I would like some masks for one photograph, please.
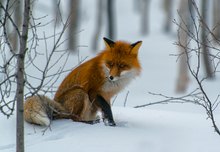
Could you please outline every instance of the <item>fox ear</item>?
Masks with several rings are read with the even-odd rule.
[[[131,54],[133,54],[137,55],[138,53],[138,51],[142,43],[142,41],[138,41],[132,44],[131,45]]]
[[[104,37],[103,39],[104,39],[105,44],[108,49],[109,49],[114,46],[115,42],[111,40]]]

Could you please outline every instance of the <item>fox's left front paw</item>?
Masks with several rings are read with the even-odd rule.
[[[113,122],[109,122],[108,125],[111,126],[116,126],[116,124],[113,120]]]
[[[116,122],[115,124],[114,120],[111,120],[104,118],[103,121],[106,126],[116,126]]]

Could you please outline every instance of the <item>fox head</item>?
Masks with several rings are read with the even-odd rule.
[[[102,62],[105,74],[109,81],[113,82],[122,79],[126,79],[132,78],[138,75],[139,75],[141,68],[138,58],[138,51],[142,43],[142,41],[138,41],[134,43],[129,43],[122,41],[117,41],[115,42],[106,38],[104,38],[104,43],[105,41],[106,48],[102,53]]]

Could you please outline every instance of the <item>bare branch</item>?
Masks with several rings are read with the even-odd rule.
[[[174,22],[180,30],[178,31],[178,42],[174,43],[178,46],[184,51],[177,55],[179,59],[184,53],[186,56],[186,63],[190,74],[193,78],[197,85],[196,89],[190,93],[183,96],[177,97],[168,96],[154,93],[150,93],[151,95],[158,96],[163,98],[163,100],[155,102],[151,102],[143,105],[136,106],[135,108],[139,108],[157,104],[180,103],[191,103],[199,106],[205,109],[208,119],[210,119],[215,132],[220,136],[220,131],[217,125],[214,112],[220,104],[220,100],[219,99],[220,95],[217,95],[217,98],[213,101],[208,94],[203,84],[207,81],[208,76],[201,77],[201,57],[205,55],[211,58],[213,62],[216,61],[217,63],[214,68],[213,74],[220,64],[220,60],[219,56],[220,52],[219,50],[220,42],[211,31],[214,31],[210,29],[200,12],[198,7],[194,0],[190,0],[187,2],[192,3],[193,8],[196,10],[197,19],[193,17],[192,13],[190,14],[191,18],[195,31],[193,33],[190,28],[186,22],[183,18],[179,12],[179,14],[181,21],[179,23],[174,20]],[[180,31],[185,33],[188,37],[187,43],[181,43]],[[209,36],[211,35],[218,42],[218,46],[216,46],[212,45],[212,41]],[[207,33],[203,37],[203,42],[200,36],[204,29]],[[204,47],[212,50],[212,52],[204,52],[203,49]],[[192,58],[195,61],[193,65],[189,63]],[[193,43],[194,47],[190,46],[191,43]]]

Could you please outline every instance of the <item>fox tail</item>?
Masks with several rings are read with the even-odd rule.
[[[65,109],[57,102],[43,95],[34,95],[36,96],[29,97],[24,104],[24,118],[27,122],[43,126],[49,126],[50,124],[52,119],[61,113],[65,113]]]

